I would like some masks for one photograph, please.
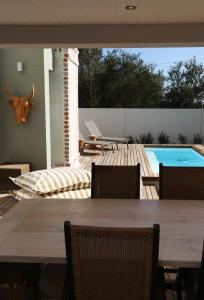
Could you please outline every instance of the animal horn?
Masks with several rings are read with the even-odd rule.
[[[29,100],[30,100],[34,97],[35,91],[34,84],[32,84],[32,89],[30,97],[29,95]]]
[[[5,85],[4,83],[3,88],[4,95],[9,97],[13,96],[9,91],[6,83]]]

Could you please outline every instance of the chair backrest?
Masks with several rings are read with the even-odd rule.
[[[164,166],[160,163],[159,180],[159,193],[160,199],[174,199],[195,200],[204,200],[204,167],[176,167]]]
[[[72,283],[72,291],[69,291],[69,297],[75,295],[72,299],[79,300],[102,300],[106,299],[117,300],[125,300],[123,299],[133,300],[137,299],[142,300],[146,300],[155,299],[157,271],[158,265],[159,237],[159,225],[155,224],[153,228],[117,228],[93,227],[70,225],[70,221],[66,221],[64,225],[68,272],[68,277]]]
[[[95,136],[98,137],[103,136],[99,129],[96,125],[94,121],[90,120],[91,121],[84,121],[84,123],[88,130],[90,134]]]
[[[116,166],[96,165],[92,162],[92,169],[91,198],[104,198],[109,199],[107,198],[130,199],[140,199],[140,164],[133,166]]]

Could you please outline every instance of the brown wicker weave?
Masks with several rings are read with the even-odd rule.
[[[68,297],[78,300],[148,300],[152,299],[156,300],[155,291],[156,293],[155,283],[156,285],[158,259],[159,237],[159,225],[154,225],[154,228],[130,228],[126,229],[122,228],[88,227],[86,226],[72,226],[68,220],[65,224],[65,237],[68,269],[73,274],[74,280],[73,286],[75,297],[70,291]],[[69,275],[69,282],[70,284],[73,275]]]
[[[132,199],[139,199],[140,195],[140,164],[133,166],[116,166],[96,165],[92,162],[92,179],[91,198],[104,198],[109,199],[107,198]]]
[[[30,266],[13,263],[0,263],[0,299],[3,300],[40,300],[40,294],[38,286],[38,272],[39,274],[38,266],[30,267]]]
[[[159,187],[160,185],[159,191],[160,199],[170,199],[199,200],[204,200],[204,167],[176,167],[164,166],[160,163],[160,175],[159,173],[160,180]]]

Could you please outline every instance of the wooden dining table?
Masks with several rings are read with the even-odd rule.
[[[39,263],[47,263],[62,264],[66,263],[65,254],[65,247],[63,226],[65,220],[69,220],[74,224],[97,226],[120,227],[152,227],[154,223],[160,224],[160,237],[159,264],[184,267],[198,267],[200,264],[204,234],[204,201],[186,200],[153,200],[115,199],[76,199],[72,200],[68,199],[34,199],[21,201],[9,210],[0,221],[0,262]]]

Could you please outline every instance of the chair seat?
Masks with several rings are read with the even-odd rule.
[[[108,141],[111,140],[109,141],[120,142],[128,142],[129,140],[129,138],[127,138],[121,137],[123,138],[119,137],[111,137],[101,136],[97,136],[97,140],[99,140],[103,141],[104,140]]]
[[[102,141],[98,140],[99,141],[95,140],[97,141],[87,140],[83,140],[84,144],[96,145],[103,146],[112,145],[115,143],[112,141],[113,142],[109,141],[104,141],[100,140]]]

